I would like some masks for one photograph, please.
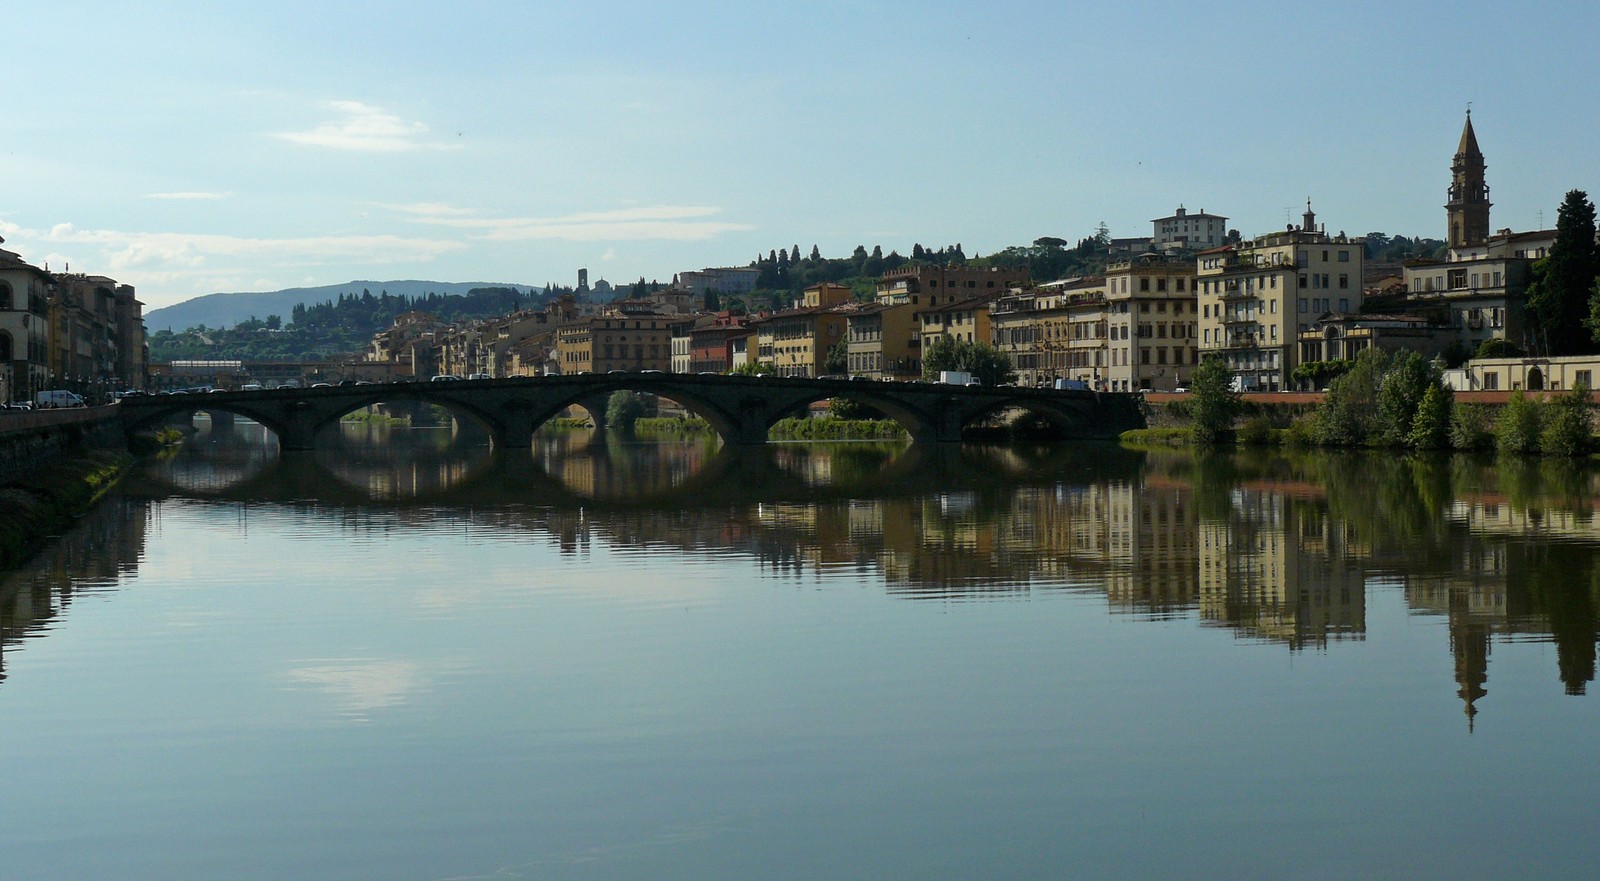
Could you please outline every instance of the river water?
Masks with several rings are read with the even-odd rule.
[[[927,449],[897,444],[781,444],[743,453],[704,442],[626,444],[581,433],[540,437],[531,456],[498,456],[442,431],[346,427],[342,442],[311,454],[280,454],[258,427],[241,422],[150,465],[25,569],[0,574],[0,876],[9,879],[372,879],[1579,878],[1600,866],[1600,704],[1594,697],[1600,546],[1595,475],[1570,464],[1303,453],[1196,454],[1099,446]]]

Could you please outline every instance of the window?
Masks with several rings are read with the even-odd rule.
[[[1308,278],[1306,274],[1300,274],[1298,278],[1298,284],[1299,288],[1303,289],[1308,287]]]
[[[1306,313],[1308,310],[1308,302],[1306,298],[1299,298],[1298,303],[1298,313]]]
[[[1592,387],[1590,370],[1577,370],[1575,376],[1575,384],[1580,384],[1586,387]]]
[[[1342,313],[1348,313],[1349,309],[1349,301],[1345,298],[1341,298],[1339,301],[1339,311]]]
[[[1338,251],[1338,262],[1344,263],[1350,261],[1350,251],[1342,249]]]
[[[1339,277],[1339,289],[1349,289],[1349,278],[1348,274],[1341,273]]]
[[[1498,374],[1488,373],[1483,376],[1483,386],[1485,390],[1498,390],[1499,386],[1499,378]]]
[[[1150,280],[1147,278],[1141,278],[1139,288],[1140,292],[1148,292],[1150,289]]]

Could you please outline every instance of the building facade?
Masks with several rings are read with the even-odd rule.
[[[1198,361],[1199,345],[1195,260],[1144,255],[1107,266],[1103,332],[1096,329],[1105,339],[1105,367],[1093,379],[1096,388],[1103,380],[1107,391],[1169,391],[1186,386]]]
[[[1324,314],[1359,311],[1362,301],[1362,268],[1364,241],[1341,234],[1330,236],[1318,226],[1309,201],[1302,225],[1198,254],[1200,356],[1213,355],[1224,358],[1233,374],[1235,388],[1244,391],[1277,391],[1291,388],[1290,376],[1299,362],[1298,335]]]
[[[1203,208],[1199,213],[1189,214],[1181,204],[1173,215],[1153,220],[1152,246],[1158,250],[1175,248],[1189,250],[1202,250],[1221,246],[1227,242],[1227,217],[1207,214]]]

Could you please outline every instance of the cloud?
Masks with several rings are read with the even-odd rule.
[[[231,193],[221,193],[194,191],[190,192],[176,192],[150,193],[144,194],[144,198],[162,200],[217,200],[231,197]]]
[[[380,108],[353,101],[328,101],[325,105],[341,114],[341,118],[316,126],[308,131],[274,133],[273,137],[299,144],[360,152],[400,152],[429,149],[455,149],[460,145],[424,140],[430,128],[422,122],[409,122]]]
[[[132,232],[113,230],[82,230],[69,223],[59,223],[46,230],[27,229],[0,220],[0,229],[8,240],[7,247],[33,255],[29,261],[59,267],[67,263],[110,276],[145,290],[153,289],[171,295],[174,288],[199,289],[230,280],[240,283],[260,277],[266,268],[297,277],[308,268],[328,266],[411,264],[431,261],[444,254],[468,248],[465,242],[439,238],[414,238],[391,235],[340,235],[275,238],[259,238],[179,232]]]
[[[478,238],[492,241],[557,240],[576,241],[612,241],[643,240],[702,241],[725,234],[754,228],[747,224],[703,219],[720,213],[722,209],[708,206],[647,206],[641,207],[540,218],[482,218],[452,209],[447,212],[397,209],[412,214],[411,221],[476,232]]]
[[[419,669],[414,663],[393,661],[358,661],[342,663],[309,665],[290,670],[286,676],[295,686],[308,686],[328,694],[345,714],[363,719],[370,711],[400,705],[420,686]]]
[[[614,260],[617,255],[615,247],[611,247],[606,249],[599,259],[608,262]]]

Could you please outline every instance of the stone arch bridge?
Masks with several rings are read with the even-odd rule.
[[[770,426],[819,400],[843,398],[874,408],[903,425],[916,443],[959,442],[963,427],[1001,411],[1021,409],[1045,418],[1073,438],[1108,438],[1144,424],[1137,395],[1013,387],[956,386],[930,383],[631,372],[444,382],[415,382],[181,395],[138,396],[121,400],[117,411],[129,436],[177,416],[200,410],[226,412],[254,420],[275,433],[283,450],[311,449],[317,434],[347,414],[374,404],[410,401],[439,405],[484,427],[497,447],[528,448],[538,427],[570,406],[583,405],[592,412],[617,390],[651,393],[671,400],[706,420],[728,445],[765,444]]]

